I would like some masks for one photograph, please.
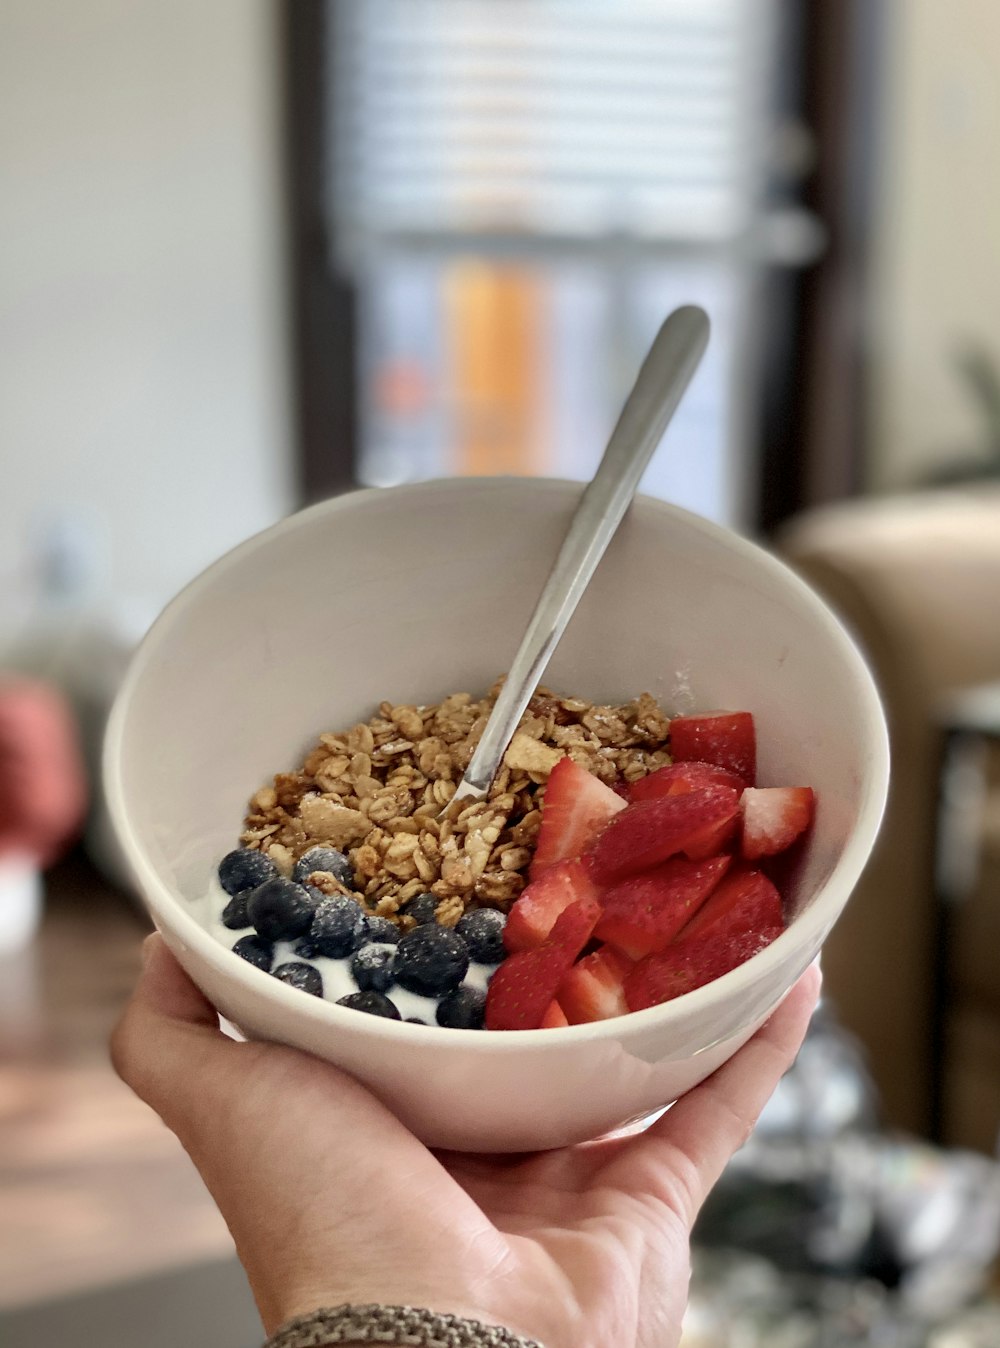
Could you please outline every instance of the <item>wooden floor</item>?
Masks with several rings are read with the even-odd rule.
[[[30,949],[0,959],[0,1311],[232,1255],[228,1231],[185,1153],[156,1117],[119,1082],[110,1065],[106,1042],[137,975],[140,945],[149,925],[131,900],[102,883],[82,857],[74,856],[50,875],[42,928]]]

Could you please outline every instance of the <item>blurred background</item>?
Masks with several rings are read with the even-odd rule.
[[[105,714],[131,651],[167,599],[224,550],[305,503],[347,490],[456,474],[590,475],[650,338],[671,306],[697,301],[713,318],[712,346],[647,476],[644,489],[759,538],[825,593],[864,647],[887,702],[896,773],[879,850],[826,951],[824,1008],[801,1060],[702,1223],[687,1348],[827,1348],[865,1342],[896,1348],[995,1348],[1000,1110],[1000,220],[999,8],[990,0],[289,0],[0,0],[0,776],[0,932],[0,1334],[5,1344],[253,1344],[261,1336],[227,1233],[179,1146],[111,1074],[105,1039],[133,980],[146,923],[105,826],[96,767]],[[24,763],[46,765],[47,805],[34,798]]]

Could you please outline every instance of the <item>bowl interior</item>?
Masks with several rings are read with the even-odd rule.
[[[482,691],[507,667],[581,491],[574,484],[518,480],[464,481],[347,495],[300,513],[228,554],[173,601],[149,634],[122,690],[109,757],[109,797],[126,849],[191,915],[202,917],[209,882],[219,857],[235,844],[248,796],[278,771],[293,768],[321,731],[341,729],[371,714],[379,700],[425,703],[454,690]],[[817,823],[791,889],[792,911],[806,907],[839,865],[848,872],[845,892],[832,899],[831,922],[869,852],[882,807],[887,772],[884,725],[871,682],[852,645],[821,603],[779,563],[748,543],[674,507],[640,497],[616,536],[544,677],[546,685],[596,700],[622,701],[648,690],[671,712],[746,707],[757,717],[760,784],[810,784],[818,793]]]

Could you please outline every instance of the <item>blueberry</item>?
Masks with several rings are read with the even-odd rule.
[[[407,1023],[423,1025],[427,1025],[426,1021],[418,1017],[407,1017],[404,1023]]]
[[[259,934],[267,940],[292,939],[308,930],[318,905],[315,890],[311,893],[304,887],[282,877],[277,877],[260,885],[250,893],[247,906],[249,918]]]
[[[468,912],[457,922],[456,931],[467,943],[472,960],[486,964],[498,964],[505,959],[507,952],[503,943],[503,933],[507,918],[495,909],[481,909]]]
[[[367,944],[356,952],[351,963],[351,972],[359,989],[363,991],[371,990],[382,993],[386,992],[395,980],[394,963],[397,946],[388,944]]]
[[[294,866],[293,879],[303,884],[310,874],[317,871],[331,873],[341,883],[348,887],[353,887],[354,883],[353,869],[349,860],[344,854],[332,848],[317,845],[303,853]]]
[[[396,944],[400,938],[401,933],[398,927],[386,918],[379,916],[370,916],[368,920],[367,941],[382,944]]]
[[[330,958],[341,958],[351,954],[364,943],[368,927],[368,919],[360,906],[355,900],[342,895],[335,895],[330,897],[325,897],[315,910],[306,940],[314,947],[317,954]]]
[[[374,1015],[396,1020],[400,1020],[400,1014],[393,1002],[377,991],[368,990],[347,995],[339,999],[336,1004],[354,1009]]]
[[[253,890],[244,890],[233,896],[224,908],[222,915],[222,922],[228,929],[237,930],[253,926],[248,914],[248,899]]]
[[[278,875],[277,869],[270,857],[260,851],[244,847],[230,852],[221,861],[218,868],[218,877],[223,888],[229,895],[235,895],[244,890],[253,889]]]
[[[418,894],[405,905],[402,911],[419,925],[426,925],[434,922],[438,899],[432,894],[430,892]]]
[[[480,1030],[484,1028],[486,994],[480,990],[469,985],[463,985],[442,999],[437,1008],[436,1017],[438,1025],[449,1028]]]
[[[469,953],[464,941],[454,931],[434,924],[415,928],[402,936],[396,949],[396,979],[401,986],[418,994],[437,997],[452,991],[461,983],[467,972],[469,963]]]
[[[252,934],[243,937],[236,941],[232,948],[234,953],[264,972],[270,972],[274,956],[273,944],[257,935]]]
[[[286,962],[272,970],[272,976],[290,986],[318,997],[323,997],[323,982],[322,977],[318,970],[308,964],[300,962]]]

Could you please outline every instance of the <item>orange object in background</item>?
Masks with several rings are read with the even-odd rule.
[[[431,399],[432,393],[426,372],[420,362],[400,359],[389,361],[377,375],[375,381],[375,395],[380,405],[388,412],[397,417],[417,416],[424,411]]]
[[[41,682],[20,678],[0,679],[0,858],[15,854],[31,857],[44,867],[54,861],[74,839],[83,822],[87,803],[86,779],[75,723],[67,702],[57,690]]]
[[[453,472],[459,475],[533,475],[545,471],[542,425],[542,316],[543,284],[533,272],[522,267],[463,260],[449,270],[446,290],[456,431]]]

